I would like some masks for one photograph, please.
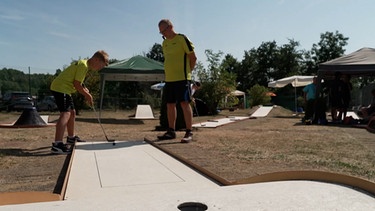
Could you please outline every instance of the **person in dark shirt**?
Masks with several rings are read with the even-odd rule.
[[[350,82],[351,76],[349,75],[343,75],[342,78],[343,83],[342,90],[342,104],[340,109],[339,107],[339,111],[338,120],[339,120],[343,121],[345,118],[347,114],[347,110],[348,110],[351,99],[352,83]]]
[[[340,121],[338,114],[339,109],[343,107],[343,99],[342,95],[344,83],[340,78],[341,78],[341,72],[335,72],[334,80],[331,81],[329,85],[329,98],[331,109],[331,113],[332,121],[335,122]]]

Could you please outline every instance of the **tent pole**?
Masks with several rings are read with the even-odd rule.
[[[101,85],[100,92],[100,101],[99,114],[99,118],[101,118],[101,114],[103,101],[104,93],[105,81],[104,76],[105,78],[104,74],[101,74],[100,81]]]
[[[296,87],[294,87],[295,89],[295,111],[297,115],[297,98]]]

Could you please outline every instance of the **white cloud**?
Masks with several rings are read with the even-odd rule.
[[[16,21],[24,20],[25,18],[23,16],[19,15],[0,15],[1,20],[2,19]]]
[[[57,37],[66,38],[71,38],[71,36],[70,35],[65,33],[55,32],[50,31],[50,32],[47,33],[49,34]]]

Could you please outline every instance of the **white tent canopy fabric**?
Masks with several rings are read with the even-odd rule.
[[[236,91],[232,91],[231,94],[231,95],[238,96],[245,96],[245,92],[238,90],[234,90]]]
[[[272,81],[268,83],[268,87],[275,88],[280,88],[284,87],[289,84],[290,84],[294,87],[298,87],[305,86],[311,83],[312,83],[314,76],[306,76],[294,75],[296,76],[292,76],[284,78],[274,81]]]
[[[296,76],[292,76],[284,78],[274,81],[272,81],[268,83],[268,87],[275,88],[280,88],[284,87],[289,84],[291,84],[295,89],[295,110],[297,113],[297,96],[296,87],[306,86],[307,85],[313,82],[313,78],[316,76],[306,76],[294,75]]]

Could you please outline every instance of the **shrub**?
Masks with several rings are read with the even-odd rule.
[[[250,97],[250,105],[253,106],[262,105],[270,103],[271,97],[266,95],[266,94],[268,91],[268,89],[266,87],[256,84],[248,90],[246,91],[249,93]]]

